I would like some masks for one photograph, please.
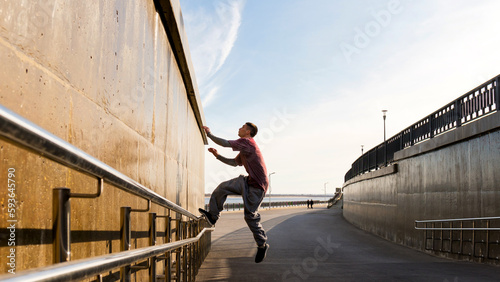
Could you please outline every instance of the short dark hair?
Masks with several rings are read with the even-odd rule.
[[[247,122],[246,124],[250,129],[250,136],[253,137],[257,134],[258,130],[257,126],[254,124],[250,122]]]

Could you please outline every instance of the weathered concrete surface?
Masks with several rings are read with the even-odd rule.
[[[385,240],[361,230],[348,223],[343,217],[341,211],[338,207],[330,209],[319,207],[312,210],[303,208],[265,210],[261,212],[269,239],[270,248],[266,258],[261,264],[254,264],[254,258],[256,251],[255,244],[241,213],[225,213],[220,219],[213,234],[212,249],[197,276],[197,281],[407,281],[497,281],[500,276],[500,267],[466,262],[457,262],[432,256]]]
[[[0,2],[0,103],[55,135],[65,140],[163,196],[195,213],[204,201],[204,138],[199,128],[204,122],[196,91],[196,80],[191,76],[192,85],[188,87],[184,82],[190,68],[189,53],[181,54],[183,50],[175,50],[177,56],[184,55],[185,64],[181,70],[161,19],[152,0],[128,1],[88,1],[82,2],[21,0]],[[62,166],[0,139],[0,183],[7,183],[7,168],[15,168],[17,206],[16,211],[17,227],[16,239],[17,271],[52,264],[52,188],[67,187],[76,193],[95,193],[97,180]],[[102,196],[96,200],[72,199],[72,260],[119,251],[120,207],[145,208],[147,202],[106,184]],[[132,213],[133,248],[148,246],[147,229],[147,213]],[[6,258],[8,250],[6,242],[7,191],[3,185],[0,194],[0,218],[1,236],[0,257]],[[179,3],[172,0],[173,13],[180,17]],[[151,212],[165,215],[165,209],[153,205]],[[164,230],[164,220],[158,220],[158,230]],[[179,25],[179,34],[184,37],[183,25]],[[8,271],[4,264],[0,269],[0,274]],[[176,17],[173,27],[183,21]],[[185,39],[173,37],[180,44]],[[177,45],[187,47],[187,42]]]
[[[363,229],[395,242],[419,249],[424,249],[424,233],[414,229],[414,220],[500,216],[500,173],[500,132],[497,128],[500,123],[500,114],[496,113],[488,117],[465,126],[457,130],[435,137],[435,140],[427,141],[410,148],[408,152],[402,152],[395,155],[398,172],[375,178],[368,178],[372,173],[365,174],[359,180],[353,179],[344,185],[344,215],[347,220]],[[490,251],[492,257],[500,255],[500,248],[492,244]],[[485,133],[478,129],[485,128]],[[448,255],[457,259],[458,256]],[[491,237],[492,242],[496,238]]]

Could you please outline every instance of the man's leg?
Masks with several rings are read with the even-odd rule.
[[[244,190],[246,180],[244,176],[240,175],[239,177],[223,182],[213,191],[209,203],[209,212],[215,221],[220,217],[220,212],[223,211],[224,204],[228,195],[242,195]]]
[[[262,189],[256,188],[246,185],[245,190],[243,195],[245,220],[248,226],[252,232],[255,240],[258,246],[257,251],[255,258],[255,262],[258,263],[262,262],[266,256],[267,251],[269,247],[267,243],[267,237],[265,231],[262,226],[260,222],[261,218],[259,212],[258,214],[258,209],[263,199],[264,199],[265,193]]]
[[[265,231],[262,226],[260,214],[258,213],[258,209],[260,205],[264,198],[265,194],[264,190],[246,185],[245,193],[243,193],[244,207],[244,214],[245,220],[248,226],[252,232],[255,240],[258,246],[264,246],[267,240],[267,237]]]

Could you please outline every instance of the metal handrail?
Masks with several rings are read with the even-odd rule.
[[[461,218],[445,219],[423,220],[415,220],[415,230],[423,230],[423,248],[430,251],[442,253],[448,255],[460,257],[467,256],[472,259],[479,258],[482,262],[484,259],[498,261],[499,259],[495,252],[490,249],[491,246],[500,246],[500,241],[490,238],[494,233],[497,238],[500,227],[489,227],[493,224],[491,221],[497,220],[495,225],[498,226],[498,221],[500,217],[476,217],[472,218]],[[423,227],[419,227],[418,224],[423,224]]]
[[[195,237],[157,246],[154,246],[104,255],[92,258],[84,259],[56,264],[51,266],[34,269],[21,272],[14,277],[9,274],[0,276],[1,281],[17,282],[38,281],[72,281],[76,279],[82,279],[89,278],[102,273],[128,265],[134,262],[142,260],[159,255],[178,248],[199,241],[205,232],[210,232],[216,230],[213,228],[205,228]]]
[[[16,142],[44,156],[57,162],[72,168],[89,174],[105,181],[123,190],[162,206],[193,219],[199,219],[199,217],[170,201],[116,170],[74,146],[50,133],[40,127],[0,105],[0,136],[8,140]]]
[[[418,230],[459,230],[470,231],[475,230],[480,231],[495,230],[500,230],[500,228],[492,227],[493,228],[488,227],[484,228],[485,227],[418,227],[419,222],[420,223],[437,223],[466,221],[470,221],[493,220],[500,220],[500,217],[482,217],[478,218],[464,218],[450,219],[428,220],[415,220],[415,229]]]
[[[430,220],[415,220],[416,224],[417,222],[420,223],[436,222],[440,222],[459,221],[464,221],[483,220],[491,220],[500,219],[500,217],[481,217],[477,218],[467,218],[449,219]]]

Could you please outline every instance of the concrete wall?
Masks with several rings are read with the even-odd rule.
[[[169,21],[169,28],[178,29],[178,34],[167,36],[168,29],[157,12],[153,0],[124,1],[118,0],[82,1],[21,0],[0,2],[0,103],[55,135],[65,140],[170,200],[195,213],[204,204],[204,145],[206,138],[201,132],[203,117],[187,48],[178,1],[157,1],[166,7],[171,5],[175,19]],[[52,188],[67,187],[76,193],[95,193],[97,185],[96,179],[67,168],[0,139],[0,183],[7,183],[8,168],[15,168],[16,191],[16,271],[52,264]],[[97,199],[72,199],[72,260],[119,251],[120,207],[145,208],[147,202],[109,185],[105,185],[103,195]],[[147,246],[148,213],[132,213],[133,248]],[[1,262],[5,259],[10,249],[7,245],[7,186],[2,184],[0,191]],[[167,212],[154,204],[151,211],[160,215]],[[159,220],[158,231],[164,230],[164,221]],[[7,265],[1,265],[0,273],[7,273]]]
[[[395,161],[392,166],[362,175],[350,180],[344,184],[344,217],[356,226],[392,241],[422,250],[424,249],[424,233],[414,229],[414,220],[500,216],[500,173],[500,113],[496,113],[475,122],[471,123],[395,154]]]

